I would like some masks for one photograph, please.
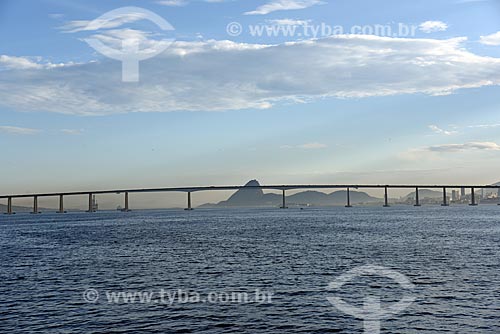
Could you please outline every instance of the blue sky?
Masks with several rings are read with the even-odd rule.
[[[496,1],[442,0],[438,1],[280,0],[246,1],[241,0],[103,1],[0,1],[0,93],[1,193],[9,193],[130,187],[241,184],[255,177],[263,183],[400,183],[487,183],[500,181],[500,120],[498,96],[500,92],[500,4]],[[162,51],[157,56],[140,62],[138,83],[122,82],[121,61],[107,58],[83,41],[90,36],[117,48],[123,38],[136,39],[141,47]],[[108,11],[131,5],[149,10],[169,22],[176,30],[165,32],[147,20],[128,19],[99,29],[89,28],[90,23]],[[390,26],[391,35],[372,34],[350,35],[354,26],[372,29],[377,25]],[[344,29],[333,36],[303,34],[325,26]],[[251,35],[254,28],[279,29],[277,34]],[[242,33],[228,34],[228,24],[239,24]],[[398,26],[415,29],[413,34],[397,34]],[[222,194],[212,198],[207,195],[198,201],[220,199]],[[280,33],[295,26],[293,36]],[[164,45],[165,38],[176,40]]]

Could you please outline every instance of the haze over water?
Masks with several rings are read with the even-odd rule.
[[[179,210],[83,213],[1,216],[0,221],[0,296],[0,332],[5,333],[266,333],[362,333],[362,321],[340,312],[327,301],[326,296],[340,296],[349,303],[360,306],[365,295],[380,295],[384,305],[392,304],[408,293],[386,278],[368,277],[356,279],[337,291],[328,288],[328,284],[341,274],[361,265],[381,265],[406,275],[416,287],[410,294],[417,299],[408,309],[390,319],[382,320],[382,333],[499,333],[500,304],[500,208],[493,206],[409,207],[400,206],[388,208],[369,207],[314,209],[222,209],[186,211]],[[205,296],[212,292],[248,292],[251,297],[255,290],[274,293],[268,303],[239,302],[112,303],[105,298],[108,291],[161,291],[190,291]],[[95,304],[85,300],[83,294],[89,287],[100,294]]]

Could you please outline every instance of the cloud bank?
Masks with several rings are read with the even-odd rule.
[[[459,89],[472,88],[500,84],[500,59],[476,55],[463,48],[464,37],[444,40],[426,39],[403,39],[356,35],[341,35],[323,39],[294,42],[276,45],[245,44],[226,41],[176,42],[160,55],[140,63],[140,83],[134,84],[121,82],[121,62],[104,58],[100,61],[84,64],[66,64],[62,66],[48,66],[25,58],[6,56],[0,57],[0,107],[21,111],[39,111],[81,115],[100,115],[131,112],[216,111],[256,108],[263,109],[279,103],[301,103],[325,97],[340,98],[358,98],[404,94],[421,94],[438,95],[449,94]],[[155,47],[154,41],[150,41],[150,49]]]
[[[435,133],[437,134],[441,134],[449,136],[450,135],[456,134],[459,132],[455,131],[451,131],[442,129],[435,125],[431,125],[427,126]]]
[[[424,149],[427,151],[447,153],[452,152],[477,151],[485,150],[486,151],[500,151],[500,145],[494,142],[469,142],[462,144],[447,144],[430,146]]]
[[[72,65],[74,63],[63,64],[65,63],[59,63],[55,64],[48,61],[45,61],[39,57],[20,57],[16,56],[0,55],[0,70],[5,69],[17,70],[38,69],[49,69],[68,65]]]
[[[0,133],[12,134],[19,135],[32,135],[37,134],[41,131],[37,129],[36,129],[12,126],[0,126]]]

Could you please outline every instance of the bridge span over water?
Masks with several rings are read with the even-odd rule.
[[[185,210],[193,210],[191,199],[191,194],[195,192],[208,191],[225,191],[249,189],[277,190],[282,192],[282,201],[281,208],[287,208],[286,203],[286,190],[339,189],[346,189],[346,207],[352,207],[350,199],[350,189],[384,189],[384,207],[389,207],[389,199],[388,195],[389,189],[415,189],[415,206],[420,206],[419,193],[419,189],[442,189],[443,193],[443,199],[442,206],[448,206],[447,189],[470,189],[470,201],[469,205],[473,206],[477,205],[475,194],[475,189],[496,189],[500,191],[500,185],[440,185],[390,184],[383,185],[375,184],[309,184],[307,185],[261,185],[223,186],[205,186],[183,187],[148,188],[138,189],[124,189],[68,192],[40,193],[26,194],[0,195],[0,199],[7,199],[7,210],[6,214],[14,214],[13,209],[13,199],[26,198],[33,198],[33,209],[32,213],[36,214],[40,213],[38,206],[38,199],[45,197],[59,197],[59,213],[65,213],[64,206],[64,197],[88,195],[89,201],[88,212],[95,212],[93,200],[93,196],[104,194],[124,194],[124,207],[122,211],[126,212],[130,211],[129,206],[129,194],[134,193],[182,192],[187,194],[187,206]]]

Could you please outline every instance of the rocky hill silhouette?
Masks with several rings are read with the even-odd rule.
[[[215,204],[206,204],[201,207],[249,207],[278,206],[281,204],[282,198],[281,194],[269,193],[265,193],[261,188],[251,188],[261,184],[256,180],[252,180],[246,183],[244,187],[248,187],[247,189],[243,188],[237,191],[226,200]],[[335,191],[331,193],[326,193],[318,191],[309,190],[293,194],[286,197],[287,206],[323,206],[346,205],[347,190]],[[381,202],[380,198],[373,197],[364,192],[350,190],[351,204],[372,203]]]

